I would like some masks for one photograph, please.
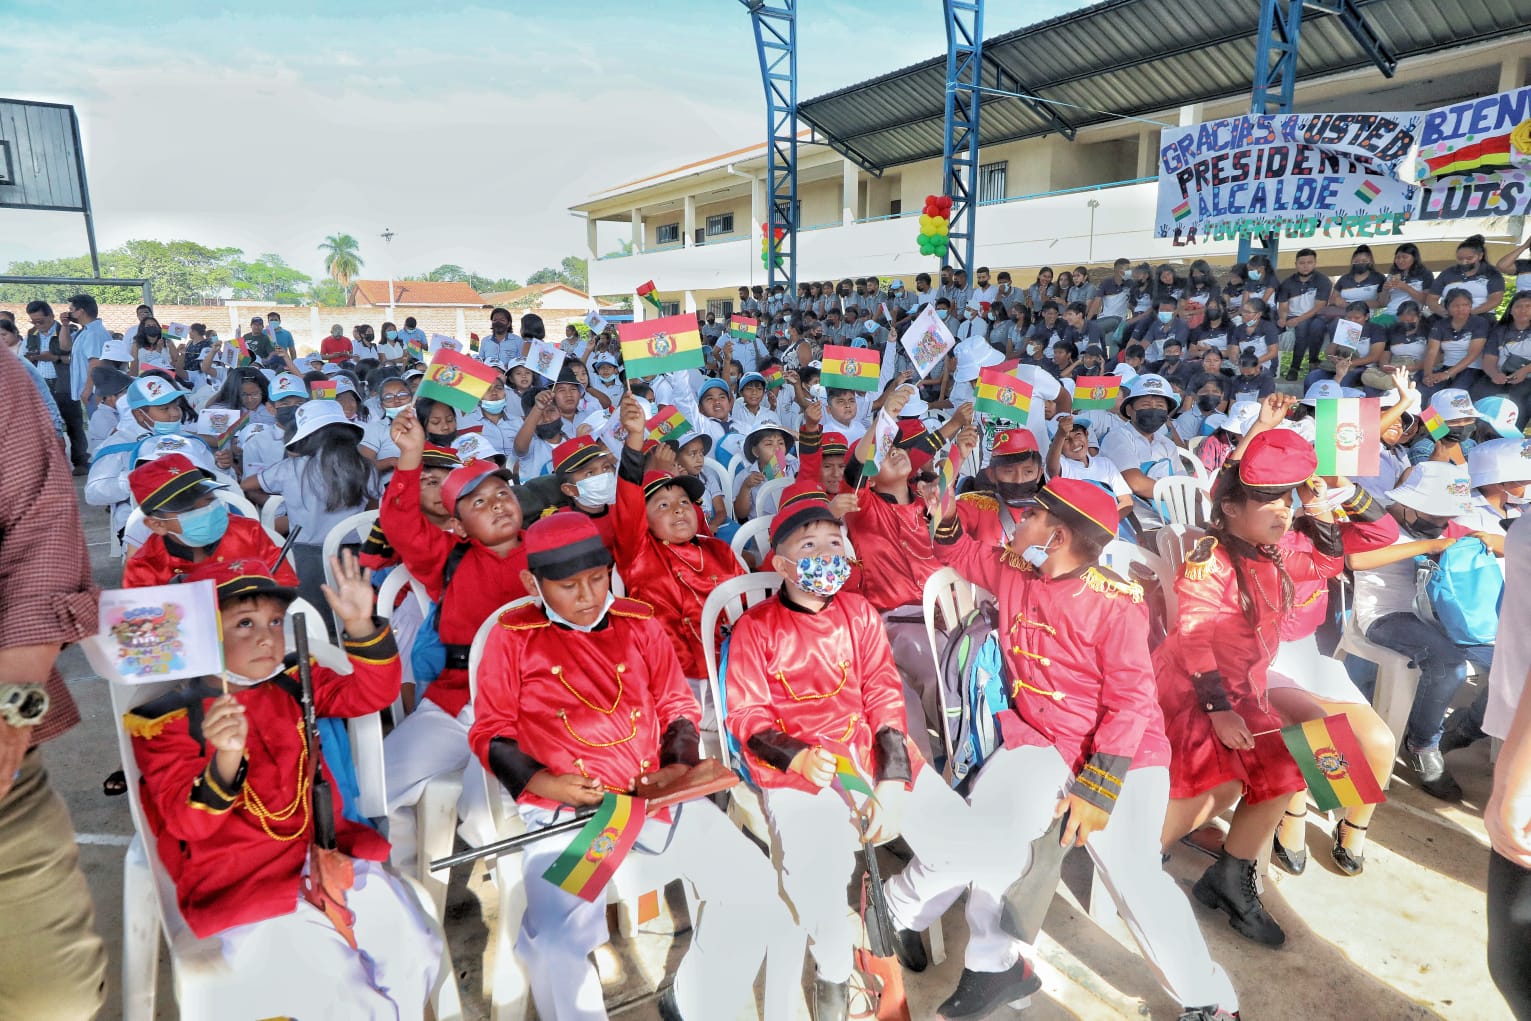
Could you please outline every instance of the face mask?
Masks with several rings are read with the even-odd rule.
[[[1262,275],[1260,271],[1251,269],[1248,274],[1247,279],[1251,282],[1257,282],[1260,280]]]
[[[229,683],[237,686],[250,687],[271,679],[285,671],[285,664],[279,663],[267,676],[260,678],[249,678],[229,670],[224,670],[221,676],[227,679]]]
[[[504,398],[499,400],[485,400],[481,401],[480,406],[484,412],[497,415],[503,413],[505,407],[507,402]]]
[[[269,324],[271,329],[274,331],[280,329],[281,323],[277,320],[272,320]]]
[[[1221,402],[1221,398],[1216,395],[1199,395],[1197,399],[1197,408],[1204,414],[1209,414],[1217,410]]]
[[[1002,502],[1011,507],[1019,506],[1034,496],[1040,487],[1040,480],[1034,480],[1029,482],[1013,483],[1000,481],[996,483],[996,494]]]
[[[539,424],[535,429],[536,435],[540,438],[546,440],[552,440],[558,437],[562,434],[563,425],[561,421],[551,423]]]
[[[274,410],[274,417],[278,425],[287,428],[291,426],[295,420],[297,405],[285,407],[279,407]]]
[[[451,447],[457,436],[456,432],[448,434],[432,434],[427,431],[426,436],[427,442],[438,446]]]
[[[948,316],[948,311],[944,310],[938,309],[936,313],[939,319],[946,320]]]
[[[405,406],[403,405],[392,407],[384,406],[382,410],[385,417],[390,420],[397,418]]]
[[[1372,268],[1370,264],[1364,263],[1352,263],[1350,268],[1352,276],[1357,277],[1368,275]]]
[[[1157,320],[1162,324],[1167,324],[1172,321],[1174,314],[1172,311],[1161,311],[1157,313]]]
[[[1232,324],[1235,326],[1241,326],[1244,324],[1244,320],[1243,316],[1239,314],[1235,314],[1231,319]]]
[[[142,331],[144,337],[149,340],[159,340],[162,335],[162,331],[158,328],[149,328]]]
[[[389,330],[384,332],[386,340],[391,342],[397,339],[397,330]]]
[[[1477,263],[1471,263],[1459,262],[1456,266],[1457,271],[1464,275],[1470,275],[1477,269]]]
[[[1049,537],[1048,543],[1044,545],[1034,545],[1026,547],[1022,552],[1021,556],[1024,561],[1033,568],[1039,570],[1043,567],[1050,554],[1050,548],[1052,537]]]
[[[1457,426],[1448,428],[1446,439],[1451,442],[1459,444],[1472,437],[1474,430],[1473,426]]]
[[[1444,522],[1435,522],[1416,517],[1408,527],[1413,534],[1422,539],[1432,539],[1439,538],[1443,533],[1446,527]]]
[[[1168,411],[1161,409],[1144,409],[1133,412],[1133,422],[1140,432],[1147,434],[1153,433],[1164,426],[1168,419]]]
[[[590,633],[601,624],[610,608],[614,603],[616,597],[609,591],[600,611],[595,620],[589,625],[576,625],[560,615],[550,607],[540,590],[540,584],[534,580],[534,587],[543,609],[548,618],[555,623],[582,633]]]
[[[578,502],[588,506],[608,506],[615,502],[617,490],[617,475],[613,472],[607,472],[580,480],[576,483],[578,494]]]
[[[227,531],[229,520],[228,505],[222,501],[216,499],[206,507],[184,512],[178,515],[181,541],[190,547],[206,547],[220,540]]]
[[[156,421],[151,422],[151,434],[160,436],[177,434],[179,431],[182,423],[179,421]]]
[[[797,561],[797,586],[808,594],[821,598],[830,598],[840,591],[848,580],[852,569],[848,560],[840,555],[826,555],[814,557],[805,557]]]

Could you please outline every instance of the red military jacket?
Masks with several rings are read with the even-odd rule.
[[[249,729],[244,766],[232,789],[224,789],[210,771],[215,751],[200,740],[201,719],[220,690],[203,680],[140,707],[124,717],[141,775],[141,800],[160,858],[175,883],[179,908],[190,929],[201,939],[233,926],[257,922],[294,911],[312,832],[311,804],[305,779],[307,758],[295,666],[273,680],[229,690],[246,710]],[[355,717],[379,710],[393,702],[400,688],[400,666],[392,632],[385,626],[374,636],[344,643],[355,672],[344,676],[316,664],[312,668],[316,712],[320,716]],[[387,859],[389,844],[377,831],[343,818],[340,792],[321,760],[333,800],[338,848],[353,857],[376,861]]]
[[[1363,489],[1357,487],[1356,493],[1344,507],[1350,527],[1341,528],[1341,534],[1345,556],[1392,545],[1399,536],[1399,524]],[[1294,612],[1280,623],[1279,635],[1282,641],[1294,641],[1312,635],[1327,617],[1328,579],[1295,584]],[[1284,549],[1296,540],[1295,533],[1290,533],[1282,539]]]
[[[701,623],[702,609],[709,595],[721,583],[745,573],[727,542],[701,533],[684,546],[674,546],[656,539],[647,525],[646,501],[642,487],[626,479],[619,479],[617,501],[612,514],[615,526],[611,548],[628,595],[649,604],[668,637],[685,677],[706,678],[707,670],[702,654]]]
[[[785,592],[746,611],[732,631],[726,680],[728,730],[744,749],[756,783],[766,788],[789,787],[812,792],[818,790],[801,775],[772,766],[748,748],[751,736],[774,730],[788,736],[794,746],[811,747],[825,738],[852,746],[864,772],[873,773],[875,735],[885,727],[904,734],[905,718],[901,682],[880,617],[866,598],[842,591],[816,614],[789,602]],[[911,768],[919,769],[919,756],[910,749]]]
[[[646,604],[623,597],[612,604],[601,627],[586,633],[552,623],[538,604],[503,612],[487,641],[479,668],[474,721],[468,736],[474,752],[490,771],[490,744],[498,736],[515,741],[522,752],[553,773],[599,778],[609,791],[631,792],[638,777],[659,768],[661,738],[671,723],[680,718],[700,726],[701,710],[686,684],[667,637]],[[522,792],[520,801],[543,807],[558,807],[545,799]]]
[[[172,553],[161,536],[154,533],[125,563],[122,584],[125,589],[170,584],[179,576],[193,570],[200,562],[182,558]],[[257,520],[231,515],[226,533],[211,550],[211,560],[232,562],[247,559],[256,559],[271,568],[280,551]],[[284,558],[274,569],[274,575],[279,584],[295,588],[299,580],[289,562]]]
[[[1001,647],[1012,708],[998,717],[1006,746],[1054,746],[1076,774],[1075,793],[1109,812],[1130,768],[1170,765],[1170,749],[1157,697],[1148,643],[1148,613],[1140,587],[1094,565],[1052,579],[965,534],[960,524],[937,530],[937,555],[966,579],[996,594],[999,602]]]
[[[438,603],[437,628],[442,643],[448,647],[448,665],[428,688],[425,695],[454,718],[470,700],[465,656],[479,627],[499,606],[528,594],[519,577],[527,563],[524,547],[518,546],[503,558],[474,540],[465,541],[431,524],[419,507],[420,470],[396,469],[380,506],[380,524],[411,575],[424,584],[430,597]],[[456,560],[448,592],[445,579],[449,559]],[[453,666],[453,646],[459,647],[464,665]]]

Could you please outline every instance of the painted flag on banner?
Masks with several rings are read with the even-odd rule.
[[[1379,474],[1381,447],[1379,422],[1380,416],[1380,398],[1317,399],[1315,411],[1315,444],[1318,457],[1318,474],[1322,476],[1369,477]]]
[[[1354,193],[1356,198],[1360,199],[1364,203],[1368,205],[1381,195],[1382,191],[1381,186],[1372,181],[1368,180],[1363,182]]]
[[[417,390],[416,398],[427,398],[443,402],[460,412],[472,411],[500,375],[497,370],[450,348],[441,348],[435,354]]]
[[[309,382],[309,393],[311,399],[336,399],[339,387],[334,379],[320,381]]]
[[[1306,784],[1320,811],[1330,811],[1340,808],[1383,803],[1386,798],[1346,717],[1342,713],[1282,728],[1280,734],[1303,775]]]
[[[654,307],[656,311],[662,311],[662,304],[658,298],[656,288],[654,282],[650,280],[638,286],[635,292],[640,298]]]
[[[129,683],[149,683],[193,677],[221,675],[224,668],[215,582],[206,580],[199,582],[104,591],[100,595],[98,648],[118,678]]]
[[[758,320],[748,317],[735,315],[730,317],[728,334],[733,338],[743,340],[752,340],[757,337],[759,328]]]
[[[1449,432],[1449,427],[1434,408],[1426,407],[1420,416],[1421,424],[1423,424],[1433,439],[1439,440],[1445,438]]]
[[[695,315],[683,314],[653,320],[618,324],[618,333],[621,343],[621,353],[627,378],[631,380],[662,373],[687,369],[701,369],[706,363]]]
[[[857,807],[851,797],[852,792],[866,797],[872,795],[873,787],[870,777],[861,769],[854,749],[848,745],[838,741],[824,738],[818,742],[819,746],[832,755],[835,760],[835,774],[831,781],[831,786],[853,809]]]
[[[880,355],[874,351],[843,346],[825,345],[821,362],[821,383],[827,388],[840,388],[866,392],[874,392],[879,388],[880,368]]]
[[[603,896],[607,883],[635,842],[645,823],[645,801],[624,795],[607,793],[598,809],[566,848],[543,874],[545,880],[582,899],[592,903]]]
[[[955,345],[955,338],[944,322],[938,317],[933,303],[925,305],[900,341],[914,366],[917,378],[923,379],[937,366],[941,364],[946,356]]]
[[[937,481],[939,500],[936,514],[931,516],[930,527],[932,538],[941,523],[956,516],[957,508],[957,483],[960,472],[961,455],[956,444],[952,443],[937,473]]]
[[[531,339],[529,343],[523,360],[525,365],[534,373],[550,381],[557,381],[567,357],[557,346],[542,340]]]
[[[684,435],[693,431],[688,419],[674,406],[666,404],[647,422],[647,438],[656,441],[663,441]]]
[[[1116,376],[1086,376],[1076,378],[1072,406],[1075,411],[1097,409],[1114,410],[1120,394],[1121,377]]]
[[[1011,375],[993,368],[981,369],[974,406],[976,411],[1020,425],[1027,425],[1033,390],[1030,384]]]
[[[785,384],[785,372],[779,364],[773,364],[761,372],[768,390],[778,390]]]
[[[1172,208],[1171,212],[1174,219],[1177,223],[1187,218],[1191,215],[1191,205],[1188,198]]]

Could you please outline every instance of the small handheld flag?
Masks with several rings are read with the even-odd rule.
[[[955,345],[956,341],[950,330],[938,316],[932,302],[924,306],[912,325],[904,334],[900,342],[914,366],[917,377],[923,379],[942,361]]]
[[[1379,425],[1380,398],[1317,399],[1315,419],[1315,443],[1318,460],[1317,473],[1322,476],[1367,477],[1377,475],[1380,469],[1381,441]]]
[[[956,444],[952,442],[937,474],[939,501],[936,514],[931,515],[931,533],[933,537],[941,523],[954,517],[957,509],[957,483],[962,457]]]
[[[251,360],[251,356],[246,339],[243,334],[234,336],[232,343],[238,352],[238,364],[242,366],[248,364]]]
[[[1319,809],[1323,811],[1381,803],[1386,799],[1347,718],[1342,713],[1282,728],[1280,734],[1298,766]]]
[[[416,359],[423,359],[426,351],[426,344],[423,339],[411,338],[406,343],[407,351],[411,358]]]
[[[874,426],[874,445],[871,457],[863,467],[861,475],[862,479],[875,477],[895,443],[899,432],[897,421],[885,410],[879,410]]]
[[[704,367],[705,357],[695,316],[683,314],[653,320],[618,324],[622,358],[627,376],[630,380],[662,373]]]
[[[1121,378],[1117,376],[1076,376],[1072,407],[1076,410],[1090,410],[1095,409],[1114,410],[1119,397]]]
[[[656,311],[662,311],[662,304],[658,298],[654,282],[650,280],[638,286],[635,292],[639,297],[653,306]]]
[[[831,786],[853,810],[857,808],[851,796],[854,792],[868,798],[873,792],[872,780],[862,771],[856,758],[855,750],[848,745],[841,742],[823,738],[818,743],[820,747],[831,754],[835,760],[835,774],[831,781]]]
[[[314,381],[309,384],[310,399],[336,399],[338,390],[337,384],[333,379],[323,381]]]
[[[1434,408],[1428,407],[1421,413],[1420,419],[1432,438],[1438,440],[1445,438],[1449,433],[1449,427]]]
[[[691,424],[675,406],[665,405],[647,423],[647,438],[656,441],[663,441],[687,434],[692,431]]]
[[[624,795],[606,793],[600,807],[543,875],[544,879],[566,891],[592,903],[602,896],[608,882],[635,842],[645,823],[645,801]]]
[[[781,366],[774,364],[765,369],[761,373],[765,380],[766,384],[768,390],[776,390],[781,388],[785,383],[785,374]]]
[[[558,380],[566,359],[564,352],[554,345],[542,340],[531,339],[528,344],[523,360],[527,368],[537,375],[551,381]]]
[[[759,463],[759,467],[762,474],[767,481],[783,477],[788,474],[786,465],[780,453],[773,451],[767,458]]]
[[[729,335],[733,338],[743,340],[754,340],[758,334],[759,324],[756,319],[738,315],[729,317]]]
[[[441,348],[435,354],[417,390],[416,398],[427,398],[445,403],[460,412],[472,411],[498,378],[498,371],[450,348]]]
[[[874,392],[879,388],[880,372],[880,355],[870,350],[843,346],[825,345],[821,362],[821,382],[827,388],[840,388],[866,392]]]
[[[1030,384],[998,369],[986,368],[980,371],[979,385],[976,390],[975,410],[1020,425],[1027,425],[1032,399],[1032,388]]]

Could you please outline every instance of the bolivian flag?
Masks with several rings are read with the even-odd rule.
[[[635,291],[638,297],[639,297],[654,307],[656,311],[662,311],[662,306],[657,294],[655,283],[651,280],[638,286]]]
[[[498,371],[464,354],[443,347],[437,351],[417,389],[416,397],[440,401],[461,412],[472,411],[498,377]]]
[[[1281,736],[1297,764],[1319,809],[1329,811],[1339,808],[1381,803],[1386,800],[1346,716],[1338,714],[1281,729]]]
[[[857,807],[851,796],[852,792],[865,798],[872,795],[873,791],[871,780],[860,768],[856,760],[855,752],[849,745],[829,739],[820,739],[819,746],[830,753],[835,758],[835,774],[831,781],[831,786],[853,810]]]
[[[337,395],[337,383],[333,380],[310,382],[309,389],[311,399],[335,399]]]
[[[821,383],[827,388],[839,388],[873,393],[878,389],[880,376],[880,356],[871,350],[841,346],[825,345],[821,365]]]
[[[1020,425],[1027,425],[1032,397],[1032,389],[1030,384],[998,369],[986,368],[981,370],[979,384],[976,390],[975,410]]]
[[[766,384],[768,390],[776,390],[781,388],[785,383],[785,375],[781,365],[772,365],[765,369],[761,373],[765,380]]]
[[[1512,161],[1511,134],[1507,132],[1459,147],[1432,157],[1425,157],[1421,153],[1422,172],[1419,177],[1439,177],[1451,174],[1478,172],[1489,172],[1509,167]]]
[[[1420,420],[1433,439],[1440,440],[1449,434],[1449,427],[1436,410],[1428,407],[1420,414]]]
[[[957,509],[957,482],[960,471],[961,454],[956,443],[952,442],[937,474],[937,479],[939,499],[936,513],[931,515],[930,527],[932,538],[942,522],[955,518]]]
[[[679,437],[691,432],[691,426],[688,419],[675,407],[667,405],[661,408],[657,414],[647,422],[647,438],[659,442]]]
[[[750,317],[740,316],[731,316],[729,322],[729,334],[732,338],[744,340],[754,340],[758,333],[758,320]]]
[[[645,800],[607,792],[600,807],[543,875],[543,879],[591,903],[603,895],[606,885],[636,840],[645,822]]]
[[[1120,391],[1121,377],[1113,376],[1076,377],[1072,405],[1074,410],[1087,410],[1094,409],[1115,410]]]
[[[683,314],[648,321],[617,324],[626,376],[633,379],[667,372],[704,367],[705,359],[695,314]]]

